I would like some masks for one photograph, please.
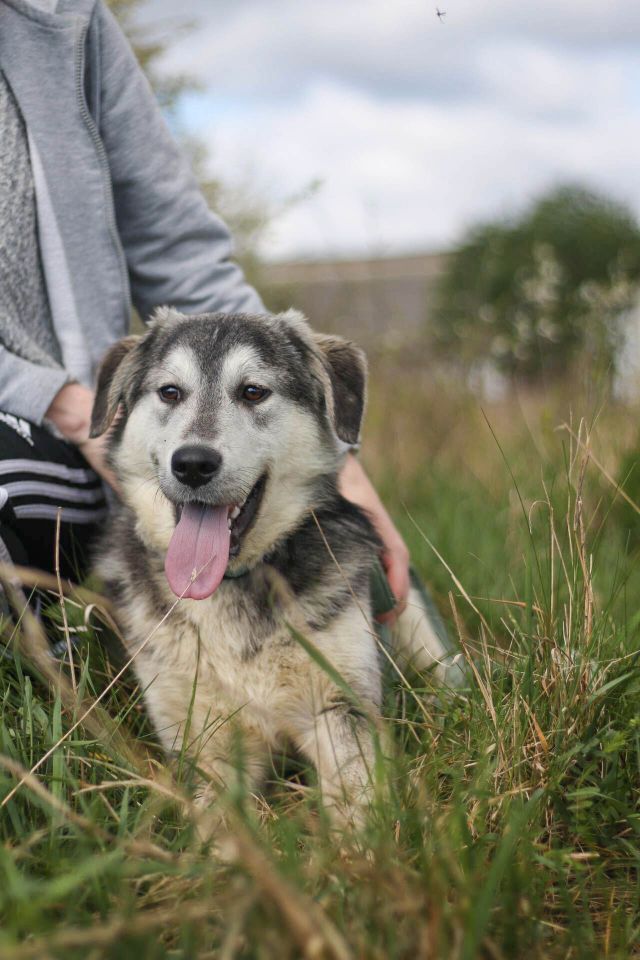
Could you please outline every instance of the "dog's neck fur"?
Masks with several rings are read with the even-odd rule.
[[[288,549],[303,526],[311,519],[321,529],[320,518],[326,510],[334,511],[342,498],[339,493],[337,471],[314,478],[310,485],[311,495],[305,509],[296,517],[295,521],[276,533],[272,541],[258,557],[248,561],[240,556],[237,561],[230,563],[224,578],[232,580],[244,576],[264,562],[270,562],[274,558],[289,553]]]
[[[242,577],[265,561],[289,555],[288,547],[294,541],[299,530],[311,522],[317,528],[322,529],[321,519],[325,514],[335,517],[346,503],[338,491],[338,468],[309,478],[307,483],[297,488],[297,496],[274,506],[274,494],[267,489],[264,503],[260,507],[254,528],[249,531],[237,557],[231,558],[225,578],[230,580]],[[123,509],[129,513],[137,536],[143,545],[155,553],[165,552],[175,524],[172,505],[159,490],[155,496],[150,498],[147,486],[132,474],[119,468],[117,450],[121,437],[116,434],[111,439],[110,462],[115,469],[123,492]]]

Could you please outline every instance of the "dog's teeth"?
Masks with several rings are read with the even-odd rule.
[[[232,511],[231,512],[230,517],[232,520],[235,519],[239,516],[240,512],[240,507],[236,505]]]
[[[232,527],[232,521],[231,517],[228,517],[228,527],[230,531]]]

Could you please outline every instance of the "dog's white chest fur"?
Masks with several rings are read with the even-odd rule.
[[[165,623],[154,632],[154,620],[143,603],[128,607],[128,635],[137,637],[136,671],[145,691],[145,698],[165,748],[173,752],[180,748],[187,724],[192,731],[210,731],[202,738],[215,748],[214,732],[224,724],[256,737],[271,748],[299,738],[300,732],[310,730],[325,709],[337,705],[335,685],[296,640],[296,610],[284,610],[270,620],[256,616],[254,599],[243,596],[243,589],[233,583],[224,585],[207,601],[181,601]],[[305,635],[331,664],[355,685],[371,706],[379,704],[379,675],[375,642],[360,611],[351,607],[332,622],[330,632],[304,630]]]

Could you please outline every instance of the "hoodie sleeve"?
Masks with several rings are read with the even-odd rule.
[[[59,390],[72,379],[67,372],[59,368],[48,367],[31,362],[20,357],[0,344],[0,410],[26,419],[38,425],[42,423],[45,414]]]
[[[133,301],[143,320],[158,306],[168,304],[186,313],[218,311],[264,312],[265,308],[258,294],[246,281],[241,269],[232,259],[232,241],[226,224],[210,211],[186,160],[171,135],[144,74],[139,67],[129,44],[113,16],[102,1],[98,0],[95,14],[99,36],[99,130],[106,151],[113,191],[116,220],[128,267]]]

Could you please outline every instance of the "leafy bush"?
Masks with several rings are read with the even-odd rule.
[[[640,229],[631,214],[620,204],[580,187],[566,186],[554,190],[515,220],[482,225],[473,229],[454,253],[438,288],[433,331],[441,352],[468,365],[487,360],[504,373],[534,380],[543,373],[561,373],[579,350],[585,350],[605,368],[613,369],[627,314],[635,304],[640,276]]]
[[[620,491],[615,506],[616,518],[623,532],[628,549],[635,552],[640,544],[640,473],[640,439],[639,437],[622,458],[617,474],[617,481]]]

